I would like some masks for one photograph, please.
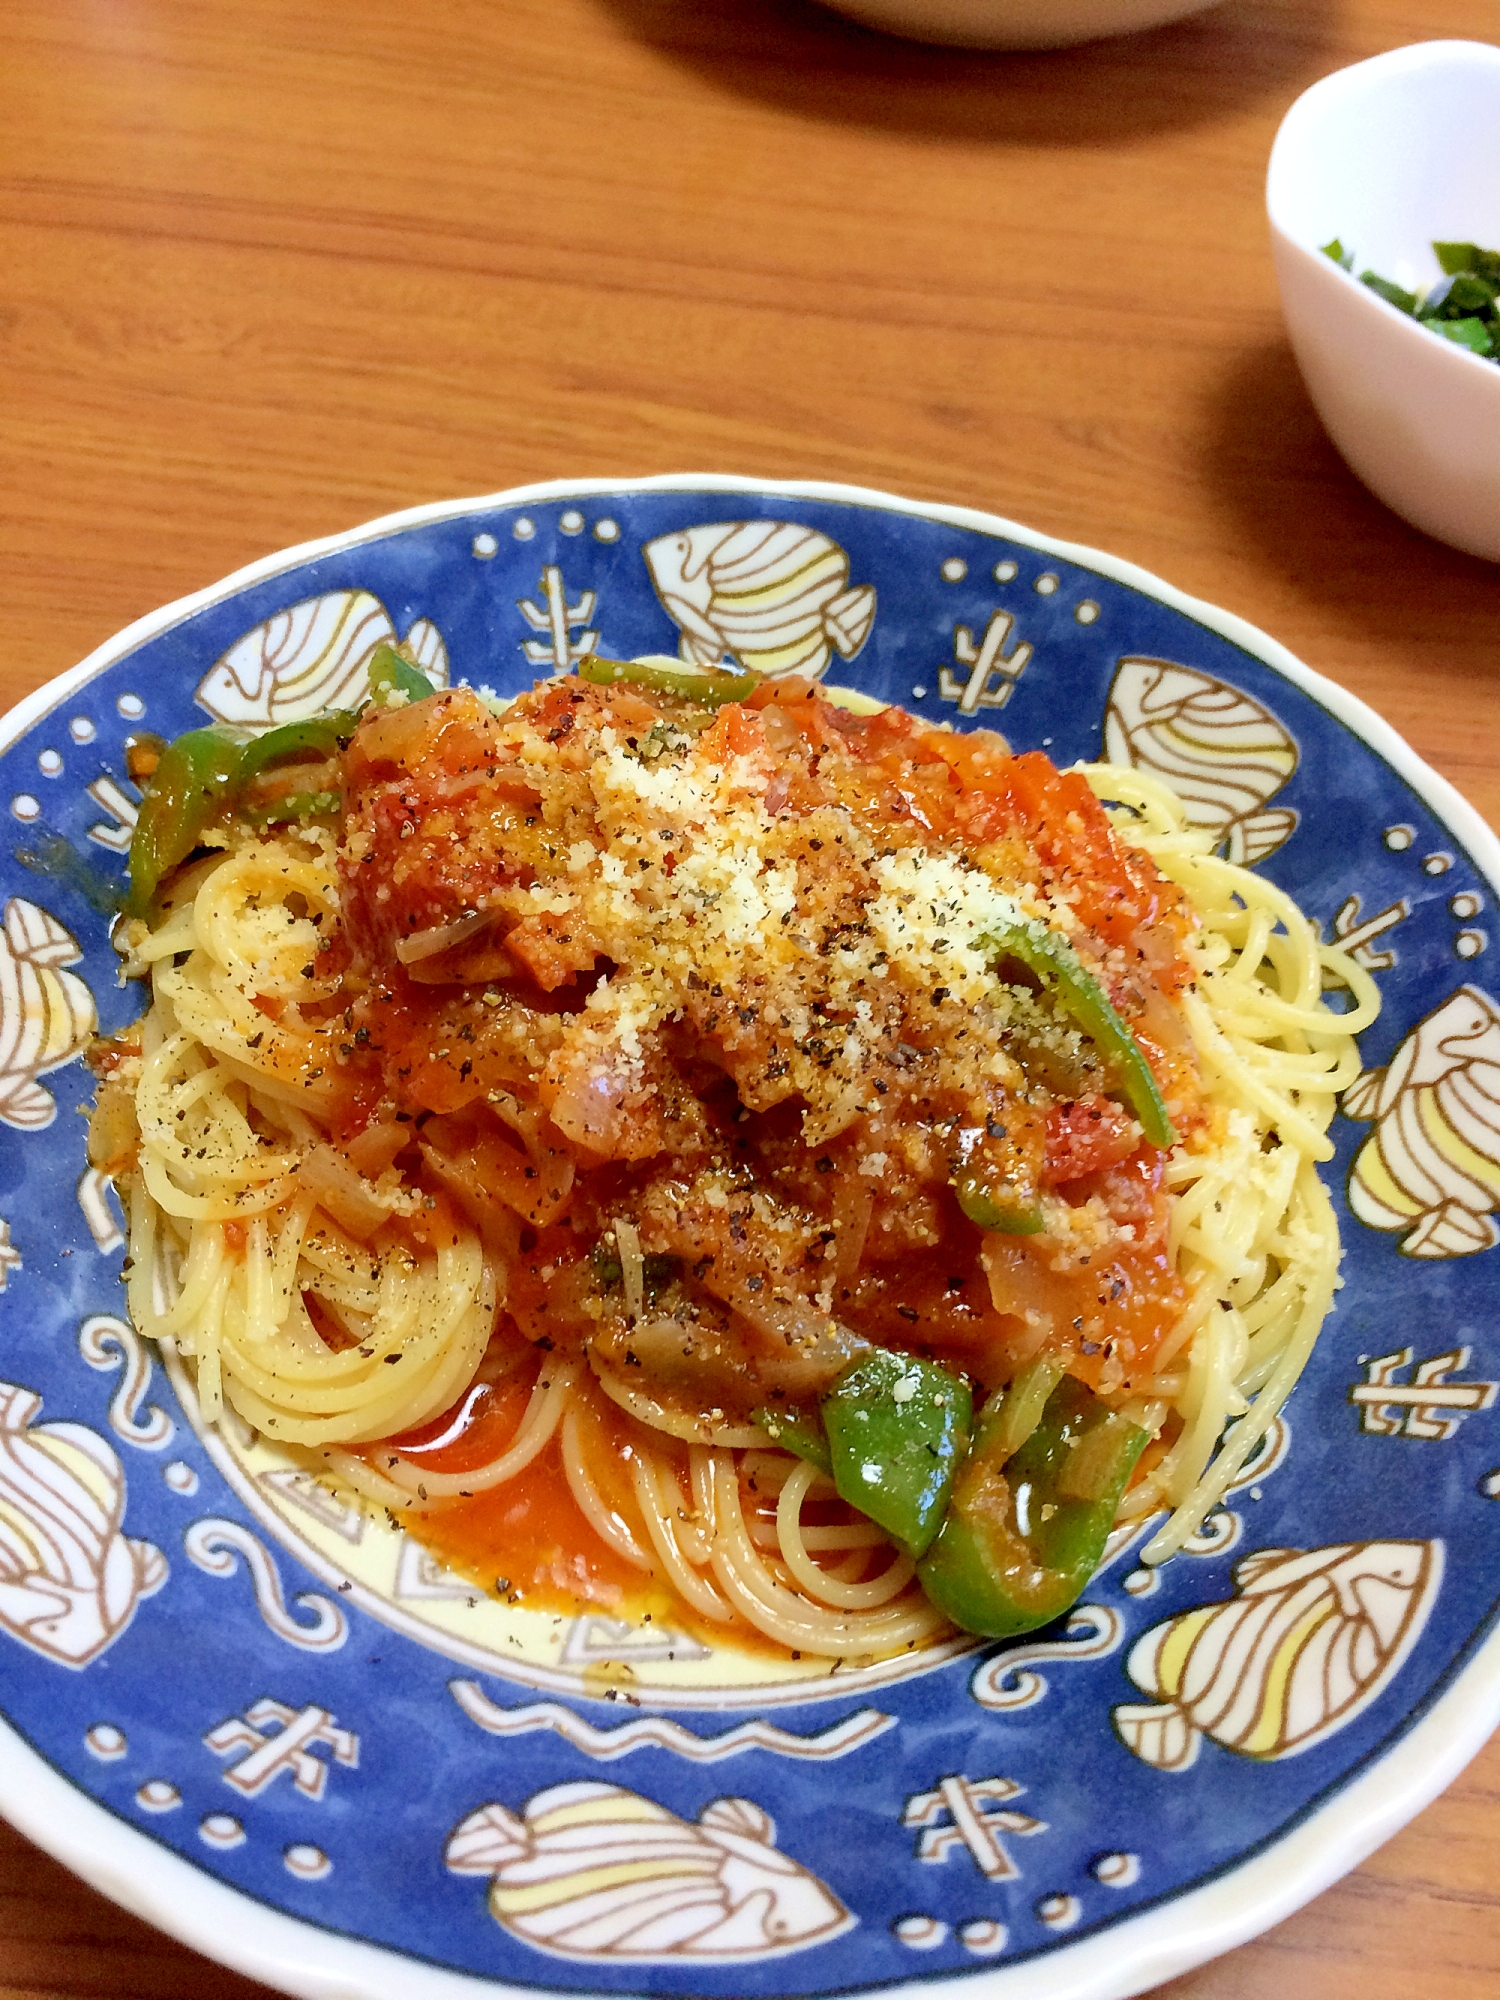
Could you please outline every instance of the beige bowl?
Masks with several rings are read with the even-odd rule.
[[[1205,9],[1217,0],[827,0],[837,10],[866,25],[912,39],[975,48],[1015,49],[1061,47],[1093,39],[1154,27]]]

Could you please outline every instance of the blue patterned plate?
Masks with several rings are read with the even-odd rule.
[[[766,489],[703,477],[541,488],[415,511],[269,559],[136,625],[7,718],[0,793],[12,830],[0,863],[0,1804],[24,1831],[102,1889],[190,1943],[290,1992],[436,2000],[484,1991],[802,1996],[976,1978],[995,2000],[1132,1993],[1255,1934],[1349,1868],[1446,1784],[1500,1717],[1500,1340],[1500,1008],[1482,981],[1500,883],[1500,847],[1471,810],[1372,714],[1246,626],[1121,563],[985,516],[827,485]],[[123,1318],[115,1197],[84,1165],[82,1045],[136,1010],[117,983],[97,879],[120,874],[137,806],[123,746],[143,726],[169,736],[212,717],[264,725],[357,697],[376,641],[409,638],[432,674],[510,692],[595,647],[616,655],[672,651],[816,673],[961,727],[991,723],[1063,764],[1104,753],[1169,775],[1229,854],[1257,862],[1379,977],[1386,1004],[1335,1132],[1347,1282],[1310,1367],[1263,1452],[1185,1552],[1157,1574],[1119,1545],[1066,1625],[1021,1646],[954,1645],[863,1672],[764,1665],[655,1626],[547,1616],[478,1596],[397,1530],[346,1507],[236,1428],[204,1436],[187,1381],[145,1350]],[[750,574],[761,594],[749,627],[732,586]]]

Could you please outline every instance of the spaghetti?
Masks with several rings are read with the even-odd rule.
[[[955,1603],[928,1572],[998,1436],[1013,1467],[1057,1425],[1073,1454],[1058,1491],[1075,1511],[1136,1522],[1167,1508],[1146,1560],[1180,1547],[1249,1461],[1304,1364],[1337,1287],[1338,1229],[1317,1172],[1337,1094],[1359,1071],[1353,1037],[1377,1012],[1374,984],[1272,885],[1215,855],[1159,781],[1106,765],[1066,774],[984,732],[956,736],[889,709],[854,713],[808,683],[627,665],[544,683],[501,712],[464,688],[430,695],[398,660],[364,716],[258,744],[242,779],[230,744],[167,749],[152,781],[125,967],[152,991],[138,1026],[100,1049],[91,1159],[119,1179],[130,1209],[129,1301],[137,1326],[190,1356],[208,1421],[227,1406],[313,1467],[402,1515],[440,1553],[514,1592],[660,1604],[701,1627],[819,1656],[877,1656],[931,1641]],[[937,1499],[902,1498],[902,1459],[921,1420],[952,1461]],[[185,818],[173,775],[197,756],[217,772],[207,817]],[[889,1442],[845,1477],[838,1424],[850,1416]]]

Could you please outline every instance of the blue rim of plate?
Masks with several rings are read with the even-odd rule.
[[[107,1198],[78,1206],[84,1076],[0,1047],[0,1269],[10,1407],[0,1502],[27,1502],[26,1472],[89,1479],[125,1510],[102,1531],[95,1641],[37,1622],[26,1576],[0,1571],[0,1809],[27,1835],[118,1902],[199,1950],[290,1993],[431,1998],[504,1992],[758,1994],[913,1991],[965,1978],[993,2000],[1111,2000],[1178,1974],[1274,1924],[1348,1870],[1442,1790],[1500,1721],[1499,1444],[1488,1446],[1500,1263],[1474,1192],[1375,1229],[1348,1213],[1347,1176],[1386,1190],[1410,1107],[1447,1133],[1442,1092],[1334,1126],[1347,1285],[1277,1441],[1201,1540],[1150,1583],[1119,1549],[1072,1625],[1016,1648],[963,1650],[901,1675],[692,1693],[643,1681],[636,1704],[544,1672],[498,1673],[491,1658],[337,1573],[337,1527],[303,1543],[198,1435],[163,1371],[143,1381],[121,1312]],[[7,968],[50,972],[54,1007],[79,964],[107,1027],[134,1011],[106,982],[106,926],[67,884],[37,878],[9,856],[44,824],[109,868],[129,828],[120,746],[136,722],[174,732],[204,718],[192,691],[236,643],[287,608],[369,590],[396,630],[446,625],[454,674],[509,691],[540,670],[519,648],[578,645],[588,624],[615,653],[673,650],[678,632],[638,550],[694,526],[708,533],[707,575],[732,523],[782,523],[782,546],[845,567],[843,641],[826,677],[939,717],[990,723],[1065,762],[1098,755],[1106,706],[1149,761],[1173,692],[1241,732],[1216,806],[1314,916],[1379,961],[1386,1011],[1362,1042],[1369,1067],[1391,1065],[1439,1006],[1480,982],[1500,883],[1500,845],[1469,806],[1370,711],[1245,623],[1113,558],[977,512],[838,486],[687,475],[637,481],[563,481],[411,510],[267,558],[134,624],[0,723]],[[630,1857],[644,1822],[674,1847],[656,1915],[587,1919],[600,1884],[554,1852],[558,1809]],[[1330,1620],[1369,1668],[1363,1694],[1321,1720],[1307,1704],[1312,1640],[1291,1627],[1285,1551],[1319,1549]],[[1271,1609],[1259,1730],[1214,1706],[1231,1627],[1257,1589]],[[1156,1631],[1204,1640],[1208,1690],[1126,1674]],[[450,1844],[493,1804],[521,1861]],[[462,640],[476,632],[514,664],[475,668]],[[440,1601],[443,1581],[418,1568],[412,1600]],[[694,1896],[726,1914],[693,1930]]]

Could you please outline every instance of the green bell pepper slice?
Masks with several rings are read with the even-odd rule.
[[[988,1397],[976,1424],[970,1452],[982,1452],[1001,1465],[1014,1455],[1037,1429],[1048,1402],[1066,1372],[1063,1362],[1043,1357],[1025,1366],[1008,1387]]]
[[[840,1497],[882,1527],[913,1557],[920,1557],[938,1533],[967,1439],[972,1410],[971,1391],[962,1379],[929,1362],[878,1348],[856,1360],[842,1373],[820,1404],[833,1480]]]
[[[387,642],[382,642],[374,649],[368,671],[371,701],[378,710],[390,706],[392,695],[400,695],[410,704],[431,696],[436,690],[432,682]]]
[[[954,1189],[961,1211],[981,1229],[994,1233],[1021,1234],[1039,1233],[1045,1226],[1045,1216],[1039,1208],[1018,1203],[1009,1199],[1006,1191],[997,1189],[978,1175],[962,1174],[953,1182]]]
[[[1124,1488],[1147,1440],[1147,1433],[1111,1409],[1082,1384],[1068,1376],[1047,1390],[1047,1376],[1029,1371],[986,1404],[939,1531],[918,1567],[918,1578],[932,1603],[960,1628],[988,1637],[1012,1637],[1053,1621],[1075,1602],[1099,1564]]]
[[[352,711],[336,711],[327,716],[278,726],[247,742],[215,726],[187,732],[166,746],[146,786],[129,854],[130,893],[126,905],[128,915],[143,916],[163,879],[192,852],[203,832],[225,807],[234,803],[258,774],[283,758],[313,753],[334,754],[352,735],[359,719]],[[298,793],[250,815],[256,824],[269,825],[337,809],[337,793]]]
[[[144,916],[161,881],[195,849],[201,835],[236,790],[244,743],[215,726],[187,732],[166,746],[148,783],[139,812],[129,852],[130,892],[125,906],[128,916]]]
[[[243,789],[262,771],[284,758],[318,754],[333,756],[351,739],[360,719],[354,711],[334,711],[325,716],[280,725],[243,745],[237,776],[239,789]]]
[[[1114,1067],[1126,1099],[1151,1144],[1168,1149],[1176,1143],[1176,1136],[1154,1075],[1140,1046],[1102,988],[1080,961],[1068,941],[1039,922],[1023,922],[989,934],[984,941],[994,962],[1010,957],[1018,960],[1054,991],[1063,1008]]]
[[[753,1410],[751,1421],[767,1432],[774,1444],[808,1462],[827,1475],[832,1475],[833,1465],[828,1439],[817,1411],[809,1412],[790,1405],[779,1408],[767,1405]]]
[[[716,667],[694,668],[663,657],[618,661],[588,654],[578,664],[579,677],[595,685],[632,684],[683,698],[701,706],[713,708],[744,699],[760,684],[761,675],[751,672],[734,673]]]

